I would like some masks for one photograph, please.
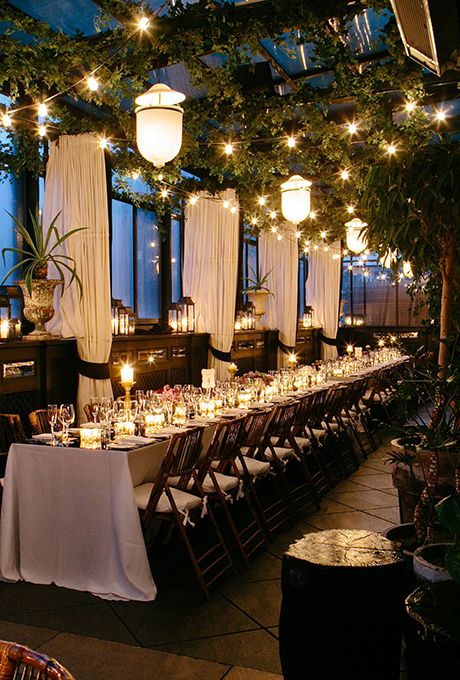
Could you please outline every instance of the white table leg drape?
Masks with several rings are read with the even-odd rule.
[[[74,284],[64,290],[62,297],[57,296],[58,312],[47,328],[52,332],[60,332],[63,337],[76,337],[79,358],[78,412],[82,418],[82,406],[89,401],[91,396],[112,396],[112,390],[108,374],[108,364],[112,341],[108,212],[105,159],[96,137],[90,133],[76,136],[62,136],[55,142],[51,143],[45,183],[44,222],[46,227],[60,210],[60,215],[56,225],[59,232],[63,233],[78,227],[86,227],[86,229],[74,235],[63,244],[64,253],[74,258],[83,289],[81,299],[78,286]]]
[[[298,301],[297,296],[298,282],[298,247],[294,225],[286,225],[283,240],[278,240],[276,234],[271,233],[261,233],[259,239],[259,268],[262,275],[270,272],[267,282],[267,286],[272,293],[267,299],[267,311],[265,317],[265,322],[268,328],[279,329],[279,339],[283,349],[278,350],[278,367],[280,368],[288,366],[288,354],[295,349],[297,326],[297,309]]]
[[[336,242],[329,247],[327,253],[320,249],[309,253],[308,262],[308,277],[306,287],[306,304],[313,307],[315,325],[321,326],[323,336],[333,342],[337,336],[341,277],[341,247],[340,242]],[[337,355],[337,347],[323,340],[322,345],[322,360],[334,359]]]
[[[210,352],[208,358],[208,366],[216,368],[216,379],[221,380],[228,378],[227,367],[230,360],[229,355],[233,339],[238,263],[239,220],[238,210],[234,213],[223,207],[223,201],[227,200],[234,206],[238,206],[234,190],[226,190],[222,195],[214,197],[202,191],[198,195],[199,199],[197,203],[186,208],[185,221],[183,286],[185,295],[191,296],[195,303],[196,331],[210,333],[210,344],[224,360],[218,358]]]

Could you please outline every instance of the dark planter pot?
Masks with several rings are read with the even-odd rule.
[[[438,582],[452,580],[450,575],[444,565],[445,559],[445,554],[452,543],[434,543],[432,544],[419,547],[413,554],[413,564],[414,572],[418,579],[425,582],[436,583]]]

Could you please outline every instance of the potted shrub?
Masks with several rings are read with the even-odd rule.
[[[246,285],[242,291],[254,305],[256,316],[262,316],[266,311],[266,299],[268,295],[273,295],[273,294],[266,285],[266,284],[271,273],[271,270],[264,275],[262,275],[257,271],[250,267],[250,271],[253,276],[246,279]]]
[[[55,312],[53,302],[54,291],[57,285],[61,284],[63,291],[65,282],[65,271],[70,275],[69,286],[75,281],[82,294],[82,284],[76,270],[76,264],[73,258],[59,251],[64,241],[85,227],[73,229],[62,235],[58,231],[55,225],[60,213],[55,216],[48,227],[44,230],[41,216],[30,213],[32,228],[32,236],[24,225],[8,212],[16,225],[16,231],[22,240],[22,247],[15,248],[7,247],[2,249],[2,256],[5,262],[5,254],[8,250],[21,256],[21,261],[12,267],[4,276],[2,283],[13,273],[18,270],[22,270],[24,278],[18,282],[24,295],[24,316],[35,325],[35,330],[26,337],[35,340],[50,337],[44,326],[53,316]],[[58,277],[54,279],[48,279],[48,267],[51,262],[58,272]]]

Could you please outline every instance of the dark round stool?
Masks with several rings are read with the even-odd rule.
[[[331,680],[348,676],[356,680],[398,680],[399,676],[405,583],[404,562],[395,544],[379,534],[361,530],[341,530],[337,529],[309,534],[292,545],[283,556],[282,575],[282,601],[279,636],[281,664],[285,680]]]

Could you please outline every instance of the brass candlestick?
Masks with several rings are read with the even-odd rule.
[[[132,386],[136,384],[135,381],[120,381],[120,383],[125,391],[125,408],[126,410],[130,410],[131,406],[131,402],[130,391],[132,387]]]
[[[232,363],[228,366],[227,370],[230,376],[230,380],[231,384],[235,379],[235,375],[238,370],[238,368],[236,364]]]

